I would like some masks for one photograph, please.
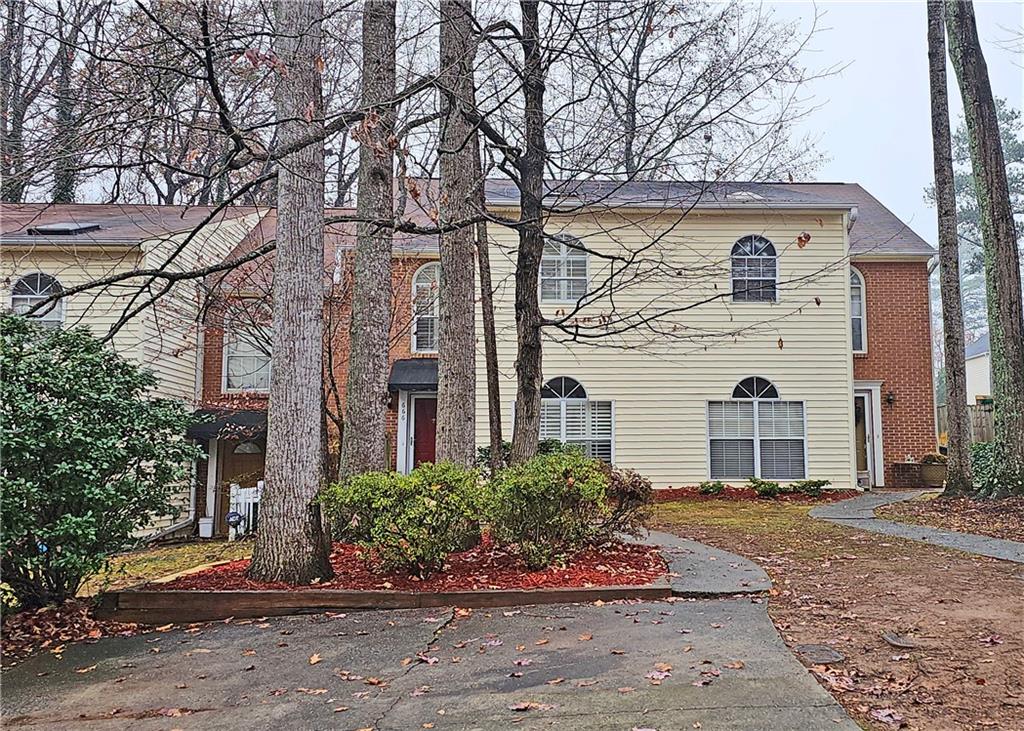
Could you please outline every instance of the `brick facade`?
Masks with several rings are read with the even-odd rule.
[[[934,413],[929,281],[926,261],[885,261],[855,260],[851,264],[864,276],[867,324],[867,353],[854,355],[854,376],[856,380],[881,381],[883,454],[886,486],[901,486],[892,464],[906,461],[907,456],[918,459],[937,448]],[[887,403],[889,394],[893,403]]]
[[[224,337],[223,322],[224,306],[213,305],[209,310],[204,331],[204,354],[201,408],[214,409],[267,409],[268,395],[264,393],[225,393],[223,389],[224,377],[223,371]],[[389,362],[409,357],[431,357],[412,353],[411,331],[412,305],[412,279],[421,266],[434,260],[422,257],[395,257],[392,271],[393,303],[393,316]],[[334,378],[339,398],[328,397],[329,407],[336,413],[343,408],[349,351],[350,287],[350,271],[331,288],[325,325],[331,336]],[[397,421],[397,399],[393,396],[386,420],[390,459],[392,468],[396,467]],[[330,440],[333,450],[337,449],[337,433],[331,428]]]

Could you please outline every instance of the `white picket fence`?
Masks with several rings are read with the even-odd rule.
[[[261,479],[255,487],[245,488],[233,483],[230,486],[229,511],[238,513],[243,518],[236,528],[229,525],[228,540],[235,540],[255,530],[258,526],[259,512],[259,504],[264,484]]]

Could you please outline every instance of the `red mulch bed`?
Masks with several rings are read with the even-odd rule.
[[[490,543],[486,542],[472,549],[451,555],[444,569],[422,580],[402,572],[373,572],[372,564],[362,558],[362,551],[354,545],[335,542],[331,559],[335,574],[332,580],[300,587],[278,582],[262,582],[251,580],[244,575],[251,561],[245,558],[182,577],[163,584],[154,584],[146,588],[165,590],[290,590],[303,589],[368,590],[391,590],[421,592],[459,591],[489,589],[573,588],[622,585],[646,585],[662,577],[668,569],[657,547],[638,544],[613,543],[597,548],[588,548],[578,553],[563,567],[554,566],[540,571],[529,571],[515,555]]]
[[[851,489],[825,489],[820,496],[814,497],[799,492],[783,493],[773,498],[761,497],[751,488],[726,486],[722,492],[715,495],[709,495],[701,494],[696,486],[659,489],[653,490],[654,502],[667,502],[679,500],[685,500],[770,501],[774,500],[791,503],[824,503],[833,502],[857,496],[861,492]]]

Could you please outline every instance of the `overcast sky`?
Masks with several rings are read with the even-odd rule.
[[[770,3],[781,19],[797,19],[808,29],[816,10],[822,15],[819,22],[820,31],[811,42],[805,61],[813,70],[848,64],[841,73],[811,83],[814,104],[822,105],[801,127],[818,140],[818,147],[829,159],[817,173],[817,180],[858,182],[932,244],[936,243],[936,219],[934,210],[925,204],[922,190],[933,181],[926,38],[926,9],[923,1],[903,2],[886,0],[878,2],[842,1],[812,3],[800,1]],[[1024,91],[1024,66],[1020,53],[1007,49],[1016,34],[1018,41],[1024,25],[1024,2],[974,1],[980,35],[995,94],[1007,98],[1014,107],[1021,108]],[[951,120],[955,130],[962,109],[953,71],[949,67]]]

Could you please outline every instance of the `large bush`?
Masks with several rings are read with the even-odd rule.
[[[188,462],[197,455],[184,433],[192,417],[182,403],[148,397],[157,380],[150,372],[115,354],[83,330],[48,330],[17,316],[0,315],[0,450],[4,462],[0,480],[2,519],[1,545],[3,578],[26,609],[61,602],[75,595],[84,579],[102,569],[108,556],[130,544],[133,533],[159,516],[170,514],[173,486],[186,477]]]
[[[479,540],[482,493],[477,472],[448,463],[420,465],[408,475],[381,472],[360,474],[326,489],[321,496],[321,501],[340,538],[354,542],[365,548],[375,564],[384,569],[403,569],[422,577],[442,567],[448,555],[476,544]]]
[[[488,499],[487,519],[492,535],[501,544],[513,546],[531,569],[541,568],[566,557],[600,535],[602,522],[610,513],[607,497],[608,477],[598,460],[587,458],[580,451],[566,450],[546,455],[540,455],[525,463],[506,468],[492,478]]]

